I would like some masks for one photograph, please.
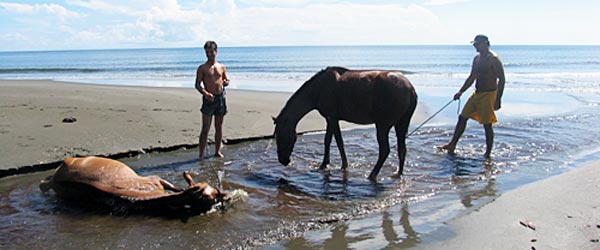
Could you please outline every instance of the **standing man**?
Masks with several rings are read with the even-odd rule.
[[[487,36],[483,35],[477,35],[471,43],[475,48],[479,54],[475,56],[472,65],[471,73],[461,88],[454,96],[454,100],[459,99],[463,93],[475,82],[475,92],[470,96],[461,113],[459,116],[453,137],[449,143],[438,148],[448,150],[448,153],[453,154],[457,144],[465,129],[467,121],[470,118],[479,121],[483,126],[485,130],[486,140],[486,150],[484,156],[490,158],[494,138],[494,134],[492,126],[497,121],[494,111],[500,109],[501,105],[501,98],[504,90],[505,80],[503,65],[497,54],[490,50],[490,43]]]
[[[222,128],[224,117],[227,112],[224,87],[229,85],[229,80],[226,74],[226,70],[225,66],[217,62],[216,57],[218,53],[216,41],[207,41],[204,46],[205,53],[207,58],[206,62],[198,67],[196,76],[195,87],[203,96],[203,101],[201,110],[202,114],[202,128],[199,141],[199,159],[204,160],[204,153],[207,143],[208,135],[212,121],[213,115],[215,119],[215,157],[223,157],[221,151],[222,135]],[[204,87],[200,84],[203,83]]]

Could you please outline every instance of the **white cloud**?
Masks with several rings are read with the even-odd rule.
[[[111,3],[106,1],[98,0],[85,1],[77,0],[67,0],[66,3],[70,5],[73,5],[83,7],[91,10],[98,11],[106,11],[111,12],[126,13],[129,11],[126,7]]]
[[[433,6],[438,5],[448,5],[458,3],[468,2],[472,0],[430,0],[426,2],[423,4],[425,5]]]
[[[400,43],[411,39],[406,31],[437,29],[439,20],[433,13],[426,9],[416,5],[405,6],[397,4],[379,5],[357,4],[314,4],[299,8],[290,8],[282,7],[276,8],[254,7],[236,10],[233,26],[234,30],[229,31],[248,41],[244,41],[258,46],[262,43],[273,44],[330,44],[334,45],[345,44],[385,44]],[[227,41],[231,43],[236,41]]]
[[[205,0],[198,2],[180,2],[176,0],[161,0],[149,2],[140,0],[123,1],[119,0],[67,0],[67,7],[83,7],[82,14],[72,15],[80,17],[76,22],[64,22],[53,24],[54,38],[44,37],[49,42],[55,41],[54,47],[83,48],[144,47],[199,46],[206,40],[216,40],[222,46],[289,45],[344,45],[367,44],[420,44],[439,32],[442,28],[437,16],[427,9],[417,5],[363,3],[359,4],[301,0],[286,1],[284,5],[270,6],[270,0],[255,1],[239,7],[234,0]],[[9,4],[0,2],[0,6],[10,9],[14,12],[20,11],[29,13],[44,12],[49,13],[48,9],[53,8],[68,13],[76,13],[56,4],[44,5]],[[49,32],[35,32],[35,25],[31,25],[28,32],[29,40],[36,40],[36,36],[47,36]],[[415,37],[415,32],[426,35]]]
[[[35,4],[33,5],[16,3],[0,2],[0,7],[5,8],[6,10],[20,14],[32,15],[43,14],[48,14],[53,15],[61,19],[74,18],[82,16],[78,12],[69,11],[62,6],[55,4]]]

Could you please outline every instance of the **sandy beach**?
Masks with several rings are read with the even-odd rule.
[[[105,155],[114,156],[186,148],[196,148],[201,124],[199,108],[201,101],[197,92],[190,88],[161,88],[114,86],[58,82],[43,80],[0,80],[0,153],[0,170],[5,176],[19,171],[28,172],[50,167],[67,156]],[[600,249],[600,227],[600,202],[596,198],[600,193],[600,163],[596,162],[580,167],[574,165],[572,171],[521,187],[503,194],[494,200],[448,222],[449,226],[421,236],[421,241],[414,249]],[[292,93],[262,92],[227,90],[229,112],[224,123],[225,143],[252,138],[269,137],[273,131],[271,115],[276,115]],[[312,112],[300,122],[298,132],[324,130],[325,122],[316,112]],[[426,119],[431,111],[426,109],[426,105],[420,104],[412,124],[417,124]],[[62,120],[71,117],[77,121],[69,123]],[[343,123],[343,127],[347,129],[355,125]],[[531,228],[519,223],[531,223]],[[223,152],[227,155],[227,144]]]

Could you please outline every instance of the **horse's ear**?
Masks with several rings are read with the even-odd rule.
[[[190,186],[191,186],[195,185],[195,181],[193,180],[191,176],[188,172],[184,172],[183,175],[183,176],[186,180],[189,185]]]
[[[271,117],[273,121],[274,124],[276,124],[277,119],[278,118],[272,115]]]

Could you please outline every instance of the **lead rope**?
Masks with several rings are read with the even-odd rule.
[[[410,137],[413,134],[424,125],[428,122],[439,113],[451,104],[451,103],[456,100],[450,100],[449,102],[436,112],[427,119],[411,132],[404,138],[406,138]],[[457,110],[457,114],[459,113],[460,107],[461,106],[460,99],[458,99],[459,103],[458,104]]]

